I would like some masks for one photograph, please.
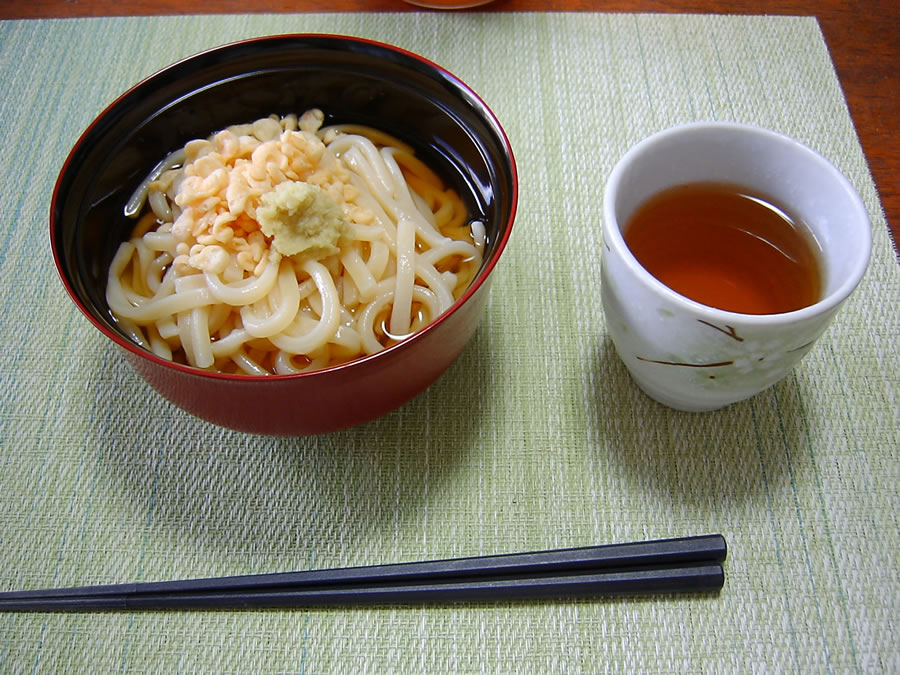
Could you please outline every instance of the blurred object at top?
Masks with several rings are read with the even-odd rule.
[[[404,0],[409,4],[431,9],[463,9],[476,7],[490,3],[493,0]]]

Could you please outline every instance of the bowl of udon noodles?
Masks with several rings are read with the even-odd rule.
[[[426,390],[455,361],[477,329],[487,299],[491,275],[510,237],[517,205],[517,171],[510,143],[495,115],[472,89],[448,71],[420,55],[386,44],[347,36],[300,34],[257,38],[213,48],[170,65],[124,92],[89,125],[64,162],[53,193],[50,220],[52,250],[61,281],[78,308],[158,393],[193,415],[234,430],[271,435],[305,435],[331,432],[383,416]]]

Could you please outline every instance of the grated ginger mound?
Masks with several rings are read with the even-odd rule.
[[[321,189],[308,183],[293,181],[280,182],[273,191],[262,195],[260,205],[257,209],[257,218],[264,234],[272,238],[272,246],[283,255],[301,259],[305,258],[318,259],[339,253],[339,242],[351,238],[353,233],[341,207]]]

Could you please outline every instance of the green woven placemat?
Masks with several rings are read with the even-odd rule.
[[[898,672],[898,503],[900,274],[877,196],[819,28],[810,18],[572,14],[424,14],[389,14],[140,18],[0,23],[0,172],[0,590],[262,572],[494,553],[722,531],[731,546],[720,596],[346,610],[79,615],[0,615],[0,672],[592,673],[597,672]],[[94,116],[128,86],[180,57],[235,39],[281,32],[347,33],[387,41],[430,57],[466,81],[488,102],[506,128],[519,162],[521,196],[514,236],[498,270],[483,324],[462,357],[432,389],[395,413],[359,428],[317,438],[275,439],[230,432],[192,418],[156,395],[71,305],[53,270],[47,233],[50,194],[66,153]],[[599,298],[599,243],[603,181],[620,154],[644,136],[677,123],[702,118],[759,123],[800,139],[836,163],[857,186],[873,219],[874,249],[870,272],[827,333],[793,374],[769,391],[722,411],[700,415],[673,412],[646,399],[630,381],[607,339]]]

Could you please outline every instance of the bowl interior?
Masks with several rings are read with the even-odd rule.
[[[454,76],[417,55],[376,42],[339,36],[297,35],[255,39],[210,50],[181,61],[153,75],[122,95],[93,122],[73,149],[59,176],[51,210],[51,239],[60,275],[79,307],[107,335],[133,349],[138,348],[118,332],[105,299],[108,267],[117,247],[129,234],[135,222],[123,215],[124,205],[152,167],[171,151],[232,124],[248,122],[273,114],[301,113],[316,106],[324,111],[326,124],[350,122],[379,128],[412,145],[460,194],[474,217],[483,218],[489,239],[484,264],[473,288],[489,273],[507,239],[515,210],[516,182],[514,159],[502,129],[484,103]]]

